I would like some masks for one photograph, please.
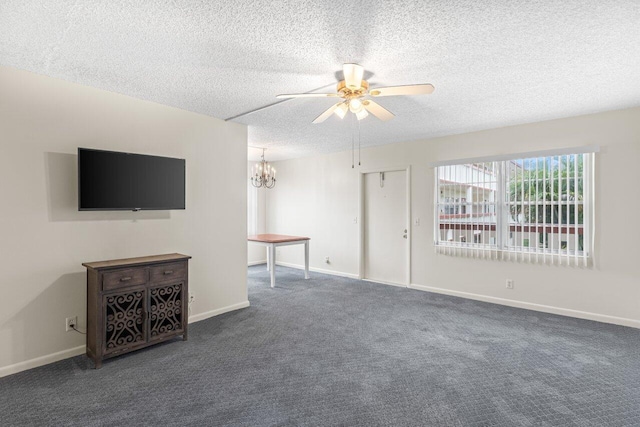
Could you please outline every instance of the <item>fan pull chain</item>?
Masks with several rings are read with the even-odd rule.
[[[361,164],[361,160],[360,162],[361,156],[361,137],[360,124],[360,120],[358,120],[358,163],[359,167]]]
[[[353,116],[354,115],[350,114],[351,118],[351,130],[352,150],[352,170],[354,167],[354,159],[355,155],[354,153],[355,149],[354,134]]]

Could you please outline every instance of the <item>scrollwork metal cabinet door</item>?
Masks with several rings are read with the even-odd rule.
[[[103,295],[104,322],[103,347],[105,355],[120,352],[134,348],[147,342],[146,312],[147,290],[143,287]]]
[[[149,340],[151,341],[164,339],[166,335],[174,336],[184,330],[184,324],[186,313],[184,313],[184,283],[165,284],[156,286],[149,288]]]

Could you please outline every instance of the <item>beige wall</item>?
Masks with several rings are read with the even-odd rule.
[[[176,252],[193,255],[190,268],[190,289],[195,298],[191,311],[192,319],[198,319],[248,304],[246,284],[246,160],[247,130],[245,126],[55,79],[0,66],[0,293],[0,376],[32,366],[83,352],[85,336],[64,330],[65,317],[78,315],[80,328],[84,328],[86,305],[85,272],[81,262]],[[77,212],[77,146],[185,158],[187,169],[187,210],[133,212]]]
[[[411,283],[419,288],[501,303],[640,327],[640,273],[637,266],[640,240],[640,226],[636,221],[640,208],[636,179],[640,155],[640,108],[624,110],[412,142],[395,144],[362,150],[362,168],[370,171],[379,168],[411,165],[412,200],[411,217],[420,219],[420,226],[411,226]],[[599,144],[601,150],[596,159],[596,220],[595,267],[589,269],[458,258],[435,254],[433,246],[433,203],[434,173],[427,163],[436,161],[524,152]],[[350,152],[277,162],[278,186],[267,195],[267,231],[275,233],[311,236],[311,267],[357,276],[359,269],[358,253],[359,225],[353,222],[358,215],[358,169],[351,170]],[[280,248],[277,260],[286,264],[303,265],[302,252],[293,248]],[[506,278],[515,280],[515,290],[505,289]],[[324,256],[331,256],[331,265],[324,262]]]

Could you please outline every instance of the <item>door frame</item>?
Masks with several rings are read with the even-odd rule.
[[[406,270],[406,283],[402,284],[386,283],[392,285],[405,287],[409,287],[411,280],[411,240],[412,236],[411,219],[411,165],[405,166],[383,167],[360,170],[358,178],[358,204],[359,219],[358,235],[358,258],[359,264],[358,279],[365,280],[364,275],[364,232],[364,199],[365,195],[364,190],[364,175],[372,173],[376,173],[404,171],[406,175],[406,216],[407,232],[406,247],[407,251]]]

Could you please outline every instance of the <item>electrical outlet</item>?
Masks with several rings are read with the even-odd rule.
[[[357,224],[358,222],[358,218],[356,217],[354,217],[353,222],[353,224]]]
[[[511,279],[507,279],[506,282],[506,288],[509,289],[513,289],[514,287],[514,281]]]
[[[330,258],[331,257],[327,256],[325,258],[325,263],[329,264],[330,262]]]
[[[77,316],[72,317],[66,318],[65,323],[65,331],[72,331],[74,328],[75,326],[77,329]]]

